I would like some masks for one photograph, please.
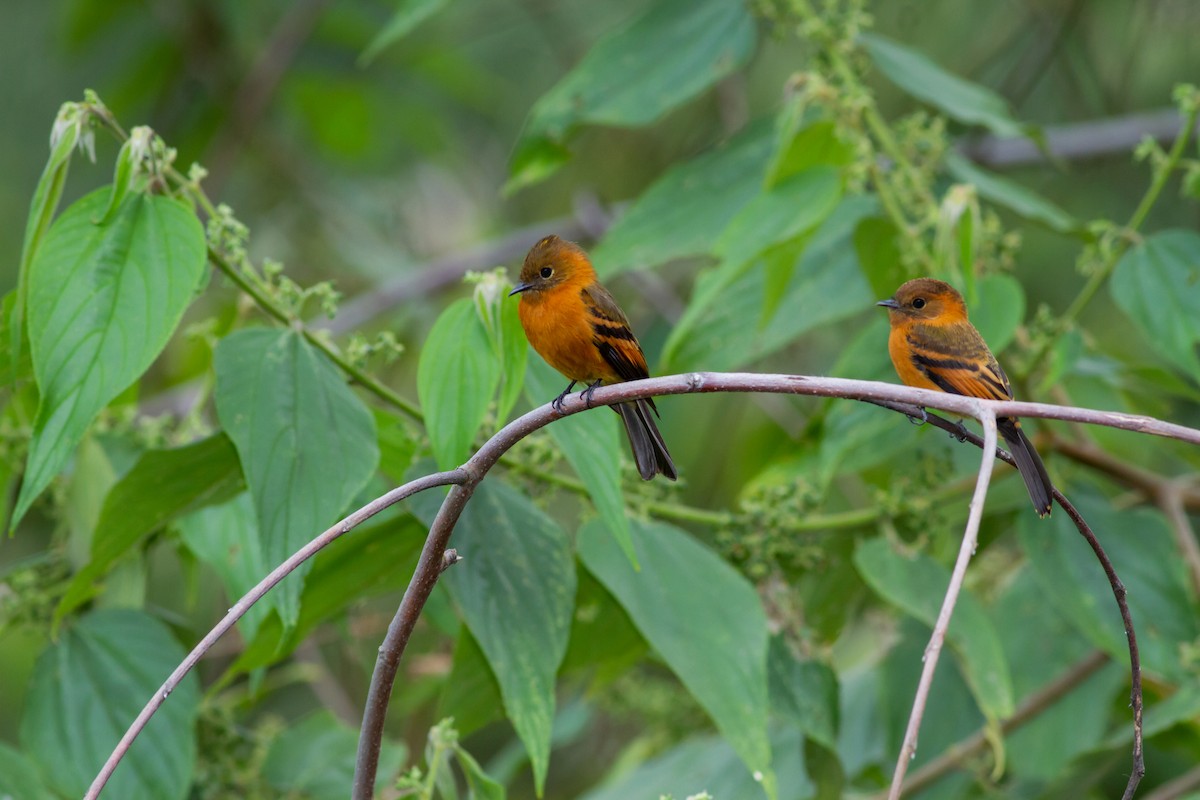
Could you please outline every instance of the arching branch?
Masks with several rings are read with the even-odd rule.
[[[384,495],[345,518],[298,551],[237,602],[172,673],[128,729],[85,795],[85,800],[97,799],[112,773],[142,729],[180,681],[219,638],[280,580],[339,536],[384,509],[417,492],[436,486],[455,485],[435,520],[408,590],[380,652],[371,688],[374,707],[369,705],[359,746],[361,774],[355,774],[355,797],[371,797],[375,776],[371,757],[363,749],[378,751],[384,715],[396,669],[413,626],[433,586],[448,561],[444,551],[455,523],[474,489],[505,452],[523,438],[559,418],[584,411],[589,407],[577,394],[566,397],[560,414],[547,404],[529,412],[510,423],[490,439],[461,468],[419,478]],[[1031,417],[1080,422],[1161,436],[1200,445],[1200,431],[1149,417],[1064,406],[1008,401],[985,401],[881,382],[776,374],[691,372],[598,388],[592,398],[592,407],[659,395],[723,392],[773,393],[842,398],[869,402],[913,414],[925,407],[977,418],[982,415]],[[375,687],[387,677],[388,689]]]

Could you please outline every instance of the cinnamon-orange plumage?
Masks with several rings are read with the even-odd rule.
[[[586,253],[577,245],[552,235],[542,239],[527,253],[518,283],[511,294],[520,294],[519,317],[531,345],[553,367],[572,381],[555,402],[558,406],[578,381],[587,385],[586,392],[599,386],[649,377],[645,357],[624,313],[599,281]],[[648,480],[660,473],[674,481],[677,476],[676,468],[653,419],[658,410],[649,398],[612,406],[622,417],[641,478]]]
[[[1013,396],[1007,377],[981,336],[969,321],[965,304],[958,291],[945,282],[929,278],[920,278],[904,283],[892,297],[876,304],[888,308],[891,328],[888,343],[889,354],[902,383],[912,386],[985,399],[1012,400]],[[997,428],[1009,448],[1039,516],[1050,515],[1052,485],[1042,461],[1016,418],[997,418]]]

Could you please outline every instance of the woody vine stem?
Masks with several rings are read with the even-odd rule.
[[[330,527],[285,561],[242,597],[171,673],[130,726],[90,786],[84,800],[96,799],[142,729],[201,657],[259,600],[277,583],[334,540],[381,511],[421,491],[437,486],[454,485],[431,527],[414,574],[380,650],[364,714],[353,793],[356,800],[372,798],[384,720],[399,662],[419,615],[440,574],[458,558],[446,548],[458,519],[475,489],[503,454],[520,440],[557,419],[588,409],[579,395],[570,395],[563,403],[561,415],[548,404],[531,411],[505,426],[458,469],[427,475],[388,492]],[[1200,430],[1146,417],[1067,406],[1009,401],[986,401],[881,382],[775,374],[693,372],[597,388],[592,399],[593,407],[653,396],[715,392],[773,393],[843,398],[869,402],[957,431],[951,423],[920,411],[926,407],[983,420],[987,441],[969,434],[966,438],[1008,462],[1007,454],[995,449],[995,417],[1004,416],[1044,418],[1098,425],[1155,435],[1200,445]],[[1124,589],[1091,531],[1058,491],[1055,497],[1100,557],[1120,607],[1130,647],[1135,729],[1134,768],[1124,798],[1131,798],[1142,773],[1140,672],[1133,626],[1124,597]],[[984,457],[961,554],[929,648],[933,653],[941,646],[966,565],[974,548],[967,545],[979,523],[992,459]],[[909,729],[914,742],[927,693],[918,692]],[[908,760],[905,745],[892,786],[892,797],[899,797]],[[927,658],[921,682],[931,681],[936,658]]]

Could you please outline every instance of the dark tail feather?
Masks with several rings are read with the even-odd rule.
[[[649,480],[660,473],[673,482],[678,477],[675,466],[654,420],[649,402],[643,399],[613,406],[623,420],[637,466],[642,479]]]
[[[1025,483],[1035,509],[1040,517],[1049,516],[1051,509],[1052,484],[1041,458],[1025,434],[1017,420],[1008,418],[997,419],[999,433],[1004,439],[1016,463],[1017,468]]]

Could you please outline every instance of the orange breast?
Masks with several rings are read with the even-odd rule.
[[[941,387],[934,383],[914,366],[911,356],[911,349],[907,339],[907,329],[903,326],[897,325],[892,327],[889,335],[888,346],[889,354],[899,378],[905,385],[921,388],[944,391]]]
[[[612,380],[612,369],[603,359],[593,342],[593,334],[578,287],[564,284],[537,298],[522,296],[518,311],[520,320],[531,345],[550,365],[571,380],[590,383],[599,379]]]

